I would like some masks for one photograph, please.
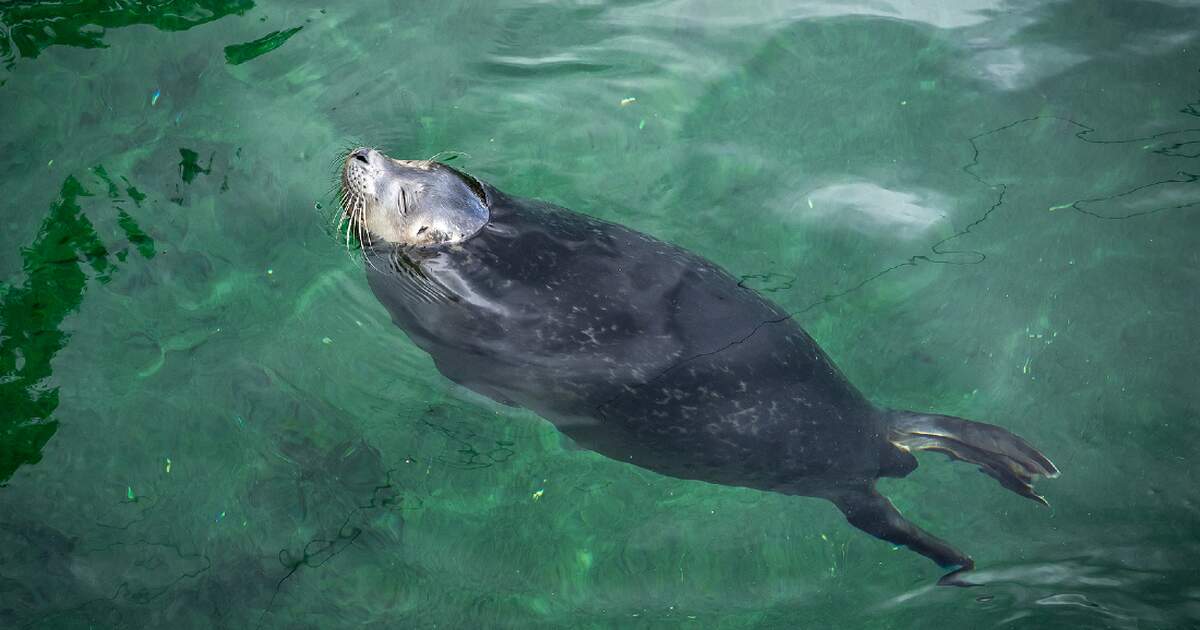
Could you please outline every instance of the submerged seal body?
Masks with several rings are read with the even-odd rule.
[[[877,537],[915,550],[956,573],[974,567],[970,557],[907,521],[873,486],[879,477],[904,477],[918,465],[910,449],[932,449],[974,464],[1012,491],[1044,503],[1030,485],[1036,476],[1056,476],[1056,467],[1028,443],[1000,427],[942,415],[885,409],[870,402],[844,376],[810,336],[782,310],[704,258],[634,230],[535,200],[513,197],[437,161],[396,161],[374,150],[358,149],[347,156],[342,174],[344,218],[362,243],[370,287],[396,322],[450,380],[505,404],[525,407],[548,419],[581,447],[668,476],[828,499],[841,509],[851,524]]]

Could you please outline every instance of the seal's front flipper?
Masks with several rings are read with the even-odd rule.
[[[907,450],[931,450],[943,452],[954,458],[978,465],[981,471],[998,480],[1002,485],[1018,494],[1047,505],[1047,501],[1033,490],[1032,481],[1037,476],[1056,477],[1059,471],[1049,459],[1021,438],[1000,427],[950,416],[898,411],[892,413],[889,440],[898,447]]]
[[[954,567],[953,571],[942,578],[939,584],[965,586],[971,584],[961,579],[960,574],[973,569],[974,563],[972,559],[946,542],[921,529],[904,518],[888,499],[877,492],[872,485],[832,494],[827,497],[842,511],[850,524],[876,537],[897,545],[902,545],[931,559],[942,567]]]

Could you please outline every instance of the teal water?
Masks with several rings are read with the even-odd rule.
[[[486,2],[78,1],[48,2],[0,2],[0,628],[927,628],[1183,628],[1200,626],[1200,494],[1192,461],[1200,444],[1196,324],[1200,303],[1200,5],[1187,2],[721,2],[697,0],[603,3]],[[1053,506],[1049,511],[1004,490],[972,468],[926,453],[913,476],[880,484],[905,515],[973,555],[979,588],[937,588],[934,564],[854,530],[828,502],[669,479],[566,446],[551,425],[529,413],[495,406],[443,379],[372,296],[359,261],[334,235],[333,171],[342,150],[362,142],[402,157],[454,156],[454,164],[513,194],[540,198],[653,234],[710,258],[791,312],[866,394],[881,404],[958,415],[1003,425],[1041,447],[1064,473],[1037,486]]]

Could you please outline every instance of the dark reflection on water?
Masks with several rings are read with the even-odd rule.
[[[40,0],[14,0],[0,4],[0,59],[6,67],[11,67],[19,57],[34,58],[49,46],[62,45],[89,48],[107,47],[103,40],[106,29],[141,24],[150,25],[166,31],[181,31],[233,14],[241,15],[254,7],[254,0],[66,0],[59,2],[47,2]]]
[[[300,31],[304,27],[299,26],[283,31],[275,31],[253,41],[225,47],[226,62],[231,65],[239,65],[269,52],[284,44],[287,40]]]
[[[89,278],[84,266],[91,267],[97,281],[107,283],[128,254],[125,249],[112,254],[99,238],[91,222],[80,206],[80,198],[92,196],[73,175],[63,183],[58,201],[53,204],[34,242],[21,252],[26,279],[24,285],[9,287],[0,296],[0,411],[0,486],[4,485],[19,466],[40,462],[42,449],[57,430],[58,424],[51,416],[58,405],[58,388],[45,385],[52,374],[52,359],[67,343],[69,336],[60,328],[64,319],[77,310],[82,302]],[[122,208],[118,223],[129,241],[144,258],[154,257],[154,242]],[[101,166],[93,171],[108,187],[109,198],[119,199],[120,191]],[[130,184],[128,191],[132,198],[141,194]]]

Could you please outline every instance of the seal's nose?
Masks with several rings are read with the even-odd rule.
[[[349,158],[357,160],[365,164],[370,164],[372,150],[368,148],[358,148],[350,153]]]

